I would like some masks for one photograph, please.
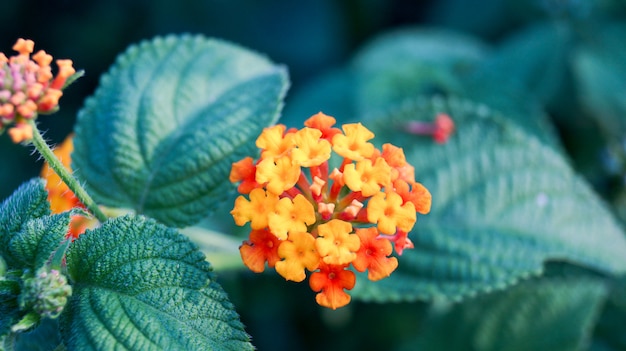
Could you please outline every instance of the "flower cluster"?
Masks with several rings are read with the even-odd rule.
[[[233,164],[229,181],[239,183],[238,190],[243,195],[238,197],[231,213],[237,225],[250,223],[251,233],[241,246],[240,251],[244,264],[255,273],[264,271],[266,263],[287,280],[300,282],[306,279],[306,271],[310,271],[309,286],[317,293],[316,300],[320,305],[334,309],[347,305],[351,298],[345,291],[353,288],[356,282],[356,275],[350,268],[360,272],[368,271],[368,279],[375,281],[389,276],[398,266],[397,258],[392,256],[393,247],[398,255],[405,249],[414,247],[407,235],[416,222],[416,213],[426,214],[430,210],[431,196],[427,189],[415,180],[413,167],[407,163],[402,149],[389,144],[384,144],[381,151],[369,142],[375,135],[360,123],[343,125],[342,130],[334,127],[336,119],[319,112],[304,123],[306,127],[299,130],[288,130],[281,124],[265,129],[255,142],[261,150],[260,158],[255,162],[250,156]]]
[[[44,163],[40,176],[46,180],[46,189],[48,192],[48,199],[52,213],[60,213],[68,211],[74,208],[80,208],[84,209],[85,207],[70,189],[50,167],[47,163]],[[97,221],[93,218],[82,215],[73,215],[67,235],[68,238],[75,239],[87,229],[92,228],[96,225]],[[66,169],[71,170],[71,153],[73,150],[73,135],[69,135],[64,141],[53,150],[54,155],[62,162]]]
[[[18,54],[9,58],[0,52],[0,134],[8,126],[14,125],[8,132],[13,141],[17,143],[32,139],[32,127],[26,122],[36,118],[39,113],[51,113],[57,109],[59,99],[62,95],[62,90],[68,78],[75,73],[71,60],[56,60],[58,71],[56,77],[52,73],[51,63],[54,58],[41,50],[30,57],[34,49],[34,42],[30,40],[19,39],[13,47]]]

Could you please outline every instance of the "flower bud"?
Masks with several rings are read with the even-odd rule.
[[[66,277],[57,270],[53,269],[49,270],[44,266],[37,271],[36,276],[25,279],[22,292],[19,297],[19,305],[22,310],[31,309],[43,317],[47,317],[53,319],[59,316],[66,304],[68,299],[72,294],[72,288],[68,283]]]

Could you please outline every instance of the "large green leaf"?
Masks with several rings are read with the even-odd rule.
[[[131,208],[169,225],[182,227],[196,222],[209,213],[216,203],[223,198],[229,187],[228,176],[231,164],[245,155],[253,153],[254,141],[263,128],[277,120],[287,85],[287,75],[285,69],[254,53],[229,43],[199,36],[170,36],[133,46],[120,56],[108,74],[102,77],[100,86],[79,114],[75,138],[74,167],[86,181],[88,190],[104,205]]]
[[[117,349],[140,350],[250,350],[252,347],[237,314],[220,286],[216,283],[209,264],[193,243],[176,231],[144,217],[126,216],[108,221],[101,227],[83,234],[70,247],[67,256],[67,265],[73,288],[73,295],[61,318],[63,340],[69,350],[108,350]]]
[[[50,214],[50,206],[47,200],[47,193],[42,179],[38,178],[35,178],[23,184],[8,198],[0,205],[0,255],[5,259],[6,263],[9,268],[15,268],[19,260],[9,249],[9,243],[15,235],[19,233],[25,223],[32,219],[39,218]]]
[[[439,306],[424,323],[424,328],[415,340],[407,344],[403,350],[407,350],[472,351],[530,351],[541,350],[562,351],[583,350],[588,345],[592,329],[606,296],[606,287],[599,280],[571,278],[567,279],[551,278],[547,279],[528,281],[505,291],[490,294],[467,300],[460,304]]]
[[[433,200],[431,213],[419,217],[411,238],[415,244],[415,250],[406,250],[400,260],[399,268],[388,278],[377,282],[359,281],[353,291],[355,297],[376,301],[446,298],[458,299],[481,292],[506,287],[521,279],[542,273],[544,261],[567,260],[611,274],[626,273],[626,239],[622,230],[605,206],[582,179],[574,173],[564,158],[555,150],[487,108],[467,101],[435,99],[414,101],[382,119],[372,128],[380,141],[393,143],[404,148],[408,160],[415,168],[416,179],[430,190]],[[454,119],[457,129],[449,141],[443,145],[434,143],[430,138],[407,134],[402,131],[403,124],[412,119],[431,119],[439,112],[446,112]]]

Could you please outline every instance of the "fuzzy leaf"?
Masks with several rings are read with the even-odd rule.
[[[210,267],[196,246],[176,231],[144,217],[125,216],[108,221],[101,227],[84,233],[70,247],[67,256],[67,265],[73,288],[73,295],[61,317],[62,335],[68,350],[108,350],[122,348],[130,350],[250,350],[252,347],[237,314],[220,286],[216,283]]]
[[[44,182],[41,178],[34,178],[23,184],[8,198],[0,205],[0,255],[4,258],[6,263],[9,268],[16,268],[15,264],[18,260],[9,249],[9,243],[21,230],[24,224],[33,219],[42,217],[50,214],[50,206],[47,200],[48,195],[45,189]]]
[[[402,350],[447,350],[514,351],[537,350],[565,351],[586,349],[592,329],[606,296],[606,288],[600,281],[588,279],[556,279],[530,280],[505,291],[494,293],[435,310],[431,317],[424,321],[424,328],[419,336]]]
[[[521,279],[542,273],[544,261],[564,260],[612,274],[626,273],[626,240],[622,230],[609,211],[583,180],[574,173],[564,158],[556,151],[487,108],[465,100],[418,100],[383,118],[374,130],[379,141],[391,141],[404,149],[408,162],[415,167],[416,180],[424,184],[432,193],[433,205],[430,215],[420,215],[411,236],[415,250],[406,250],[399,260],[399,268],[390,277],[377,282],[359,281],[352,293],[355,297],[378,301],[447,298],[458,299],[481,292],[506,287]],[[433,119],[437,112],[446,112],[454,119],[457,129],[446,145],[436,144],[428,137],[420,137],[402,132],[402,124],[411,119]]]
[[[79,114],[75,136],[74,168],[86,180],[88,189],[99,202],[108,206],[131,208],[171,226],[183,227],[195,223],[208,214],[230,189],[228,178],[231,164],[246,155],[254,153],[254,141],[263,128],[277,120],[287,86],[287,75],[285,70],[259,55],[232,44],[199,36],[170,36],[133,46],[120,56],[113,67],[102,79],[99,88]]]
[[[43,266],[64,239],[68,231],[71,218],[71,212],[65,212],[65,213],[33,219],[24,224],[21,231],[13,237],[9,243],[9,250],[23,267],[35,270]]]

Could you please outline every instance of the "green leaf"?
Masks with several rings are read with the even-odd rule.
[[[557,278],[527,281],[508,290],[481,296],[458,304],[440,306],[424,322],[424,328],[415,340],[407,344],[402,350],[454,350],[507,351],[540,350],[562,351],[583,350],[588,345],[592,329],[606,297],[606,288],[600,281],[589,279],[558,279]]]
[[[352,296],[363,299],[380,301],[448,298],[459,299],[482,292],[506,287],[530,276],[542,274],[544,261],[564,260],[612,274],[626,273],[626,241],[623,231],[606,207],[580,177],[576,175],[561,154],[487,108],[468,101],[453,99],[429,100],[417,100],[384,117],[372,129],[380,141],[390,141],[404,149],[408,162],[414,166],[416,179],[429,189],[433,199],[431,213],[420,216],[410,236],[415,245],[415,250],[407,250],[399,259],[399,267],[390,277],[377,282],[358,281]],[[403,132],[402,125],[411,119],[432,120],[438,112],[448,113],[456,123],[456,132],[445,145],[436,144],[428,137],[421,137]]]
[[[600,317],[594,331],[592,347],[589,350],[596,351],[616,351],[626,349],[626,334],[624,334],[624,322],[626,319],[626,276],[622,276],[612,281],[610,285],[611,288],[608,300],[603,309]]]
[[[8,248],[10,252],[16,259],[19,264],[23,267],[35,270],[41,267],[50,259],[52,254],[59,246],[64,239],[68,231],[72,212],[65,212],[65,213],[34,219],[29,221],[23,225],[22,230],[11,239]]]
[[[485,57],[487,50],[484,44],[469,36],[451,31],[432,29],[406,29],[386,34],[371,42],[356,55],[353,64],[356,82],[357,115],[366,115],[384,110],[390,106],[400,103],[407,98],[412,98],[423,94],[460,92],[462,88],[460,78]]]
[[[19,258],[15,257],[9,249],[9,243],[21,230],[24,224],[30,220],[42,217],[50,214],[50,206],[47,199],[48,194],[45,189],[44,180],[38,178],[34,178],[23,184],[8,198],[0,205],[0,254],[4,259],[9,268],[14,268]]]
[[[88,231],[77,239],[70,248],[67,255],[67,265],[73,288],[73,295],[61,317],[62,337],[68,350],[107,350],[121,348],[133,350],[252,350],[251,345],[236,312],[220,286],[216,283],[209,264],[193,243],[176,231],[144,217],[125,216],[108,221],[102,227]]]
[[[86,181],[88,189],[97,201],[109,206],[131,208],[137,212],[148,215],[168,225],[180,227],[195,223],[208,214],[231,188],[228,179],[231,164],[244,156],[254,152],[254,141],[263,128],[277,121],[288,83],[285,69],[254,53],[232,44],[199,36],[169,36],[130,47],[103,78],[94,96],[89,99],[78,117],[73,158],[75,168]]]
[[[568,58],[572,44],[572,34],[570,29],[566,24],[559,22],[541,22],[532,26],[528,26],[511,36],[498,47],[492,55],[482,62],[476,69],[480,72],[497,72],[500,86],[508,86],[530,93],[544,103],[549,102],[562,87],[568,68]]]
[[[587,109],[609,135],[621,137],[626,129],[626,100],[623,93],[626,89],[626,69],[624,65],[626,58],[626,48],[623,44],[623,39],[626,35],[626,26],[622,23],[613,23],[599,28],[589,33],[589,37],[593,39],[579,46],[578,50],[573,54],[573,68],[578,83],[579,95]]]

